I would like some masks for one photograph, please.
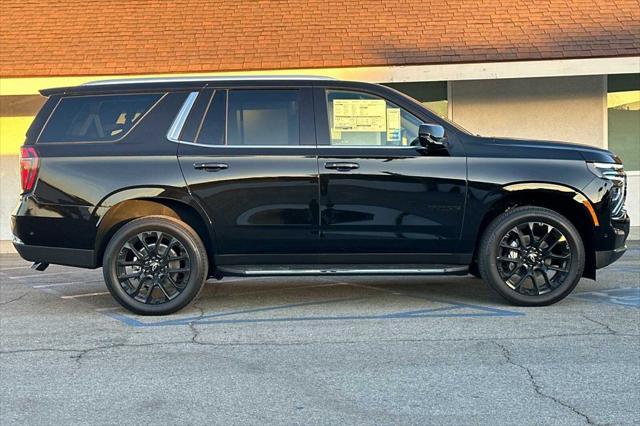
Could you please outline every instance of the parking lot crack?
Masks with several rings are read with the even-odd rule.
[[[0,306],[6,305],[20,300],[25,297],[28,293],[29,292],[25,292],[25,293],[13,299],[7,300],[9,301],[0,302]]]
[[[198,309],[200,313],[198,317],[188,323],[189,328],[192,332],[191,343],[198,344],[202,344],[198,339],[200,332],[196,327],[195,323],[204,317],[205,313],[203,309],[195,303],[193,305],[194,308]]]
[[[519,368],[525,372],[532,387],[536,394],[543,398],[550,400],[557,404],[570,410],[575,414],[581,417],[590,425],[598,425],[591,418],[574,407],[567,403],[553,396],[543,392],[541,385],[537,381],[531,370],[527,367],[514,361],[511,353],[506,346],[494,340],[493,343],[500,348],[503,355],[507,363]]]
[[[617,332],[610,327],[610,326],[605,323],[591,318],[584,314],[581,314],[582,317],[587,320],[600,326],[604,328],[611,334],[617,334]]]

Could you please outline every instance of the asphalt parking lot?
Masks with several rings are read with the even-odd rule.
[[[479,280],[469,277],[401,277],[232,279],[208,282],[197,302],[176,315],[152,318],[135,316],[118,307],[104,287],[100,270],[91,271],[53,266],[43,272],[34,271],[15,255],[0,255],[1,424],[338,424],[640,424],[640,245],[636,242],[619,262],[600,272],[598,282],[583,280],[570,298],[547,308],[515,308],[504,303]]]

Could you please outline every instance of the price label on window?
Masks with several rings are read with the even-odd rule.
[[[386,110],[387,118],[386,116],[387,126],[386,130],[387,136],[387,142],[399,142],[401,139],[401,113],[399,108],[389,108]]]
[[[332,131],[351,132],[386,132],[386,100],[340,99],[333,100],[333,127]]]

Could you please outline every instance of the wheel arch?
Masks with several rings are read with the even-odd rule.
[[[565,216],[577,229],[583,241],[586,256],[583,277],[595,279],[596,265],[594,243],[594,227],[599,226],[598,219],[588,198],[578,190],[564,185],[539,182],[528,182],[507,185],[501,188],[499,195],[491,203],[481,220],[479,229],[484,230],[492,220],[511,208],[530,205],[547,208]],[[478,232],[474,246],[474,260],[477,256],[477,251],[483,232]]]
[[[161,215],[183,221],[194,229],[202,239],[207,251],[210,261],[210,270],[212,266],[214,237],[212,223],[209,218],[203,210],[181,199],[158,196],[141,196],[134,198],[123,198],[110,207],[102,207],[105,211],[100,215],[97,226],[95,250],[97,266],[101,266],[106,247],[112,236],[124,225],[134,219],[152,215]]]

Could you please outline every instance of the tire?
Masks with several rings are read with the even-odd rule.
[[[103,274],[107,287],[116,301],[131,312],[142,315],[166,315],[180,310],[196,298],[208,276],[208,259],[205,247],[197,233],[184,222],[165,216],[149,216],[128,222],[114,234],[106,247],[103,259]]]
[[[553,210],[532,206],[523,206],[506,211],[492,221],[485,231],[480,242],[478,264],[481,276],[494,291],[513,304],[521,306],[542,306],[554,304],[567,296],[575,287],[582,276],[585,264],[585,249],[579,233],[573,224],[566,218]]]

